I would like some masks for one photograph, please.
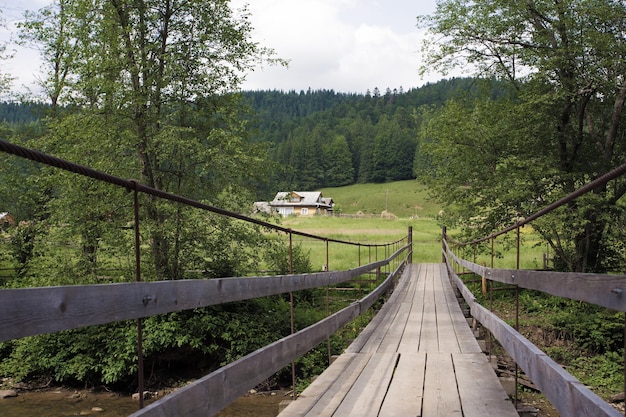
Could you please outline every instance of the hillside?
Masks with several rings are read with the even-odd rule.
[[[355,214],[359,211],[366,214],[380,214],[385,210],[400,218],[420,217],[435,218],[442,207],[430,199],[426,187],[414,180],[406,180],[380,184],[356,184],[348,186],[324,188],[320,189],[324,196],[334,198],[336,213]]]

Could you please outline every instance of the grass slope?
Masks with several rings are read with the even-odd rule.
[[[366,214],[379,214],[386,210],[400,218],[419,217],[426,217],[435,218],[441,207],[428,196],[427,188],[415,180],[408,180],[377,184],[358,184],[347,186],[321,189],[324,196],[334,198],[336,213],[355,214],[360,211]]]

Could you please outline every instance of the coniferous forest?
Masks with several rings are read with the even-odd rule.
[[[254,111],[254,116],[251,121],[252,136],[255,141],[266,143],[270,148],[270,155],[275,164],[272,178],[258,198],[270,198],[276,190],[314,190],[319,188],[342,186],[358,183],[378,183],[415,178],[422,162],[419,151],[418,132],[424,110],[442,105],[452,98],[465,96],[477,90],[476,79],[465,78],[445,80],[406,91],[402,89],[387,89],[383,92],[376,88],[364,95],[341,93],[332,90],[306,91],[256,91],[243,93]]]
[[[257,185],[257,199],[269,199],[279,190],[313,190],[325,187],[343,186],[358,183],[378,183],[415,178],[425,162],[419,151],[418,132],[425,109],[442,106],[448,100],[472,94],[478,90],[476,78],[444,80],[409,90],[387,88],[384,92],[376,88],[363,94],[337,92],[333,90],[281,91],[274,90],[241,92],[245,103],[249,106],[248,127],[250,137],[253,142],[267,146],[269,155],[274,164],[266,181]],[[36,103],[1,103],[0,108],[0,121],[12,125],[38,127],[40,118],[44,117],[49,106]]]

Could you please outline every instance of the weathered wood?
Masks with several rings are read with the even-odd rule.
[[[134,413],[132,417],[147,416],[181,416],[190,417],[211,416],[275,373],[283,367],[326,339],[341,327],[356,317],[359,312],[359,307],[356,303],[317,323],[258,350],[196,381]]]
[[[450,289],[445,291],[447,303],[450,310],[452,323],[456,334],[461,353],[481,353],[482,351],[467,322],[465,319],[462,311],[452,287],[452,279],[447,279],[443,284]],[[446,265],[442,264],[440,266],[442,269],[441,273],[445,275],[448,274]]]
[[[447,255],[466,268],[479,275],[495,281],[519,286],[523,288],[541,291],[556,296],[587,302],[626,313],[626,275],[615,275],[584,273],[574,273],[543,271],[496,269],[488,268],[459,258],[449,251]]]
[[[401,353],[399,359],[394,376],[380,410],[379,417],[418,417],[422,416],[422,408],[424,384],[424,379],[426,363],[426,354],[410,353]]]
[[[432,265],[433,270],[432,273],[435,278],[434,285],[434,290],[436,307],[437,327],[437,334],[439,346],[439,352],[445,352],[456,353],[461,351],[456,333],[453,325],[451,312],[445,292],[453,292],[449,284],[447,276],[443,276],[441,269]],[[454,304],[458,305],[458,301],[454,300]]]
[[[377,416],[386,393],[390,384],[397,361],[398,357],[398,353],[374,353],[360,377],[354,384],[332,417],[348,417],[352,416],[371,417]]]
[[[400,343],[406,328],[409,315],[411,311],[411,305],[407,303],[398,303],[399,307],[389,326],[389,327],[378,347],[377,352],[396,352]]]
[[[562,417],[591,416],[601,417],[608,416],[616,417],[622,414],[592,392],[539,349],[510,326],[492,313],[477,303],[472,306],[472,314],[485,327],[489,330],[526,374],[548,399]]]
[[[3,319],[0,323],[0,342],[23,337],[124,320],[140,318],[177,311],[301,290],[344,282],[385,264],[389,261],[380,261],[347,271],[277,276],[188,280],[130,283],[12,289],[0,289],[0,315]],[[364,304],[373,303],[376,297],[391,284],[387,282],[387,287],[378,290],[365,299]]]
[[[413,293],[410,298],[411,305],[411,309],[409,317],[407,321],[404,333],[397,351],[403,353],[416,353],[419,347],[422,325],[425,278],[427,271],[426,265],[417,265],[409,275],[409,279],[416,282]]]
[[[337,358],[320,376],[315,379],[299,397],[285,408],[281,413],[282,417],[306,416],[312,409],[317,406],[316,415],[322,414],[320,410],[326,407],[334,395],[336,390],[339,390],[343,382],[337,382],[342,378],[349,379],[349,385],[351,386],[358,375],[362,370],[369,359],[369,356],[352,353],[344,353]],[[328,392],[329,401],[321,402]],[[337,403],[333,410],[337,407],[339,403]]]
[[[507,397],[485,357],[480,353],[449,353],[449,351],[459,352],[459,348],[466,335],[471,332],[462,314],[443,265],[426,264],[422,265],[407,265],[396,289],[388,301],[370,324],[347,350],[352,360],[337,361],[302,394],[303,403],[297,407],[298,400],[281,413],[279,417],[314,416],[336,417],[348,415],[409,416],[460,416],[463,410],[469,416],[479,415],[465,409],[474,406],[473,401],[483,401],[477,408],[484,415],[509,416],[506,406],[493,400]],[[415,321],[420,329],[417,334],[425,332],[422,310],[425,298],[432,307],[432,317],[438,319],[432,324],[439,326],[446,320],[448,339],[434,336],[433,352],[418,353],[416,333],[410,331],[409,324]],[[465,394],[473,391],[474,398],[462,407],[461,402],[463,398],[459,390]],[[473,338],[472,348],[461,348],[461,352],[474,351],[478,345]],[[396,367],[391,357],[381,356],[390,354],[398,357]],[[485,406],[492,403],[496,404],[495,411],[490,410]],[[471,372],[469,376],[458,374],[465,369]],[[393,346],[398,346],[398,353],[389,352]],[[319,382],[330,386],[325,389],[315,384]],[[358,340],[364,335],[369,336],[369,341]],[[363,354],[368,359],[367,366],[363,365]],[[415,285],[404,280],[416,280]],[[411,339],[412,343],[405,342],[405,338]],[[486,372],[487,376],[475,373]],[[487,393],[482,397],[482,390]]]
[[[456,274],[451,273],[454,282],[470,307],[472,316],[488,329],[532,381],[536,385],[563,417],[571,417],[583,415],[591,415],[600,417],[607,416],[617,416],[622,415],[587,388],[539,349],[514,329],[494,314],[476,302],[475,298]]]
[[[428,352],[439,352],[439,346],[437,324],[437,319],[435,301],[435,295],[434,291],[435,285],[435,279],[430,268],[425,278],[425,289],[423,301],[423,314],[422,318],[420,343],[417,351],[421,353]]]
[[[399,293],[394,291],[387,303],[385,303],[379,312],[353,342],[346,351],[354,353],[357,352],[376,352],[389,325],[393,316],[397,312],[398,304],[394,302],[397,298]],[[399,271],[397,269],[392,276],[388,277],[385,284],[380,286],[381,288],[385,285],[389,288]],[[403,285],[402,283],[405,279],[406,274],[404,272],[400,277],[400,282],[399,287]],[[364,311],[372,305],[368,303],[369,305],[362,305],[362,311]],[[392,316],[388,315],[391,310],[393,311]],[[378,296],[383,292],[378,291]],[[408,264],[406,268],[412,268]]]
[[[492,368],[485,355],[481,353],[473,354],[453,354],[452,358],[454,366],[458,390],[464,417],[482,417],[488,415],[502,417],[515,417],[519,416],[514,406],[502,388]]]
[[[434,417],[445,417],[462,416],[462,412],[460,400],[456,392],[456,379],[451,354],[449,353],[429,353],[427,355],[424,388],[423,416]]]
[[[333,416],[335,412],[355,382],[361,375],[365,367],[366,367],[374,354],[367,353],[353,354],[355,358],[348,367],[341,369],[339,376],[332,384],[330,388],[325,393],[306,414],[306,417],[329,417]],[[287,414],[286,417],[290,415],[294,417],[303,415],[304,414]],[[283,412],[280,416],[283,417]]]

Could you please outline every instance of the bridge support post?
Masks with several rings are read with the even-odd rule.
[[[408,226],[408,242],[409,250],[407,260],[408,264],[412,264],[413,246],[413,240],[412,236],[413,230],[412,226]]]
[[[446,226],[443,226],[442,229],[442,263],[445,263],[446,261],[445,250],[446,250],[445,245],[446,240],[447,242],[447,231]]]

